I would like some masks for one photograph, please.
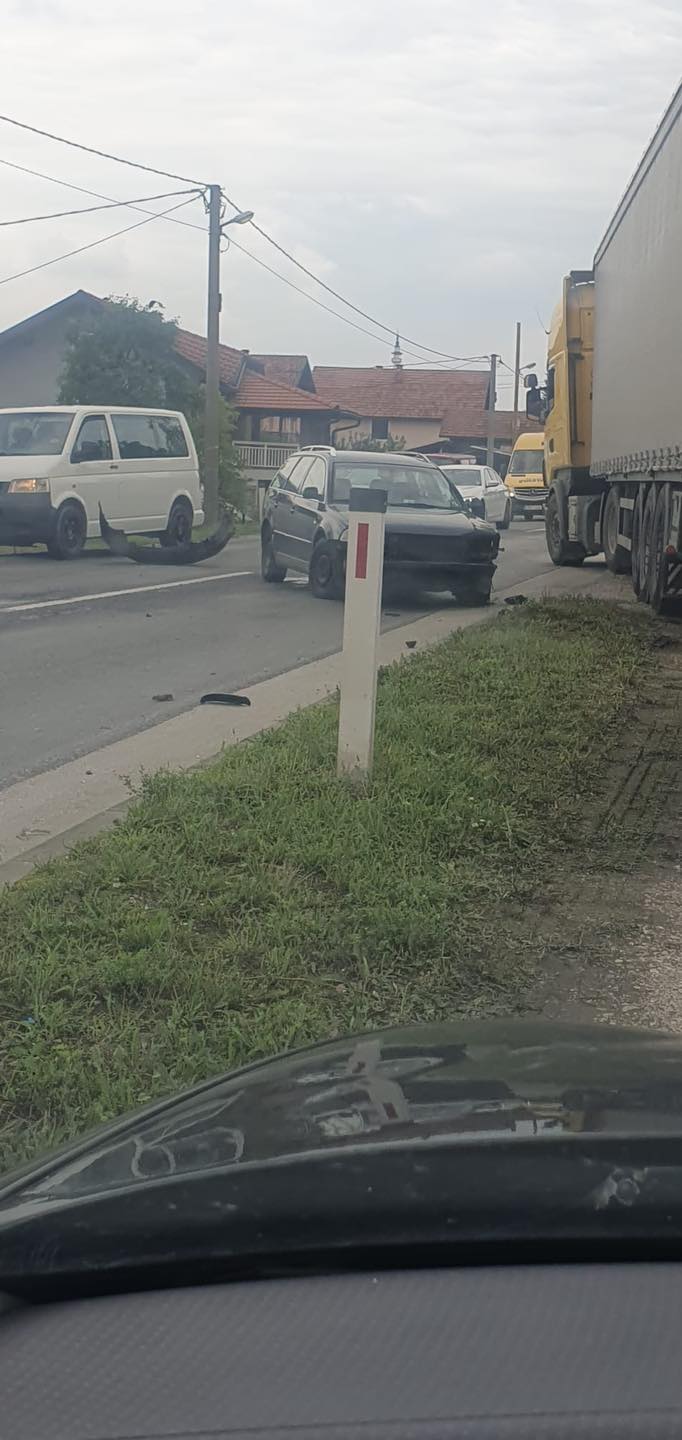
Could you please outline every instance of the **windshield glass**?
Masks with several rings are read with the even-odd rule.
[[[0,413],[0,455],[41,456],[57,455],[62,453],[73,418],[73,412],[57,415],[48,411],[19,411]]]
[[[475,488],[479,489],[483,486],[482,471],[478,468],[459,466],[453,466],[441,467],[450,482],[456,486],[458,490]]]
[[[446,509],[461,509],[461,504],[440,470],[434,467],[369,462],[352,462],[343,460],[336,463],[333,479],[333,502],[337,505],[348,505],[351,486],[387,490],[389,507],[418,507]]]
[[[544,465],[543,450],[516,450],[512,456],[508,471],[509,475],[525,476],[532,474],[543,474]]]

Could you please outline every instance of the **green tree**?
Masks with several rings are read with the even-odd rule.
[[[73,327],[68,335],[66,356],[60,378],[58,397],[62,404],[125,405],[174,409],[185,413],[195,441],[201,472],[203,464],[204,386],[191,379],[183,368],[175,349],[177,321],[166,318],[161,304],[153,300],[145,304],[130,296],[108,298],[101,308],[83,325]],[[233,439],[237,416],[233,408],[223,399],[221,412],[219,490],[221,498],[244,512],[246,489]]]
[[[85,404],[155,406],[187,412],[196,403],[197,385],[183,370],[174,347],[177,323],[165,318],[162,306],[156,300],[144,304],[134,297],[111,297],[83,324],[73,326],[68,334],[66,355],[60,378],[58,401],[64,404]]]

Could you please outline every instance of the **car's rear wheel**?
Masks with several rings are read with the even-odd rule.
[[[266,583],[281,584],[286,579],[287,570],[277,563],[274,550],[271,532],[264,528],[261,539],[261,572],[262,578]]]
[[[166,529],[159,535],[160,543],[165,548],[186,544],[190,542],[194,516],[192,507],[186,499],[178,499],[172,505]]]
[[[80,505],[73,501],[66,501],[57,512],[52,535],[47,544],[48,553],[54,558],[61,560],[71,560],[77,558],[82,552],[87,536],[87,522],[85,513]]]
[[[328,541],[321,540],[314,546],[309,568],[309,582],[312,593],[317,598],[340,600],[344,599],[345,584],[342,561],[338,548]]]

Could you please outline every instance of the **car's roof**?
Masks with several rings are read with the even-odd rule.
[[[72,415],[79,411],[88,411],[98,413],[106,412],[112,414],[147,414],[165,416],[179,416],[182,412],[159,407],[115,406],[102,403],[98,404],[45,405],[37,404],[26,406],[13,406],[0,408],[0,414],[37,414]]]
[[[399,465],[422,466],[429,469],[434,469],[433,462],[424,457],[404,452],[354,451],[337,451],[335,457],[337,461],[341,461],[345,464],[365,463],[369,462],[390,465]]]

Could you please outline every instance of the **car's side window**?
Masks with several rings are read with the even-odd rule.
[[[300,455],[294,455],[287,460],[274,477],[271,483],[271,491],[277,491],[286,488],[286,481],[292,473],[295,467],[299,463]]]
[[[324,500],[326,469],[324,461],[319,455],[313,461],[305,476],[303,487],[304,491],[310,491],[315,490],[319,501]]]
[[[103,415],[87,417],[81,424],[71,455],[71,463],[81,463],[89,461],[112,460],[112,449],[107,424]]]
[[[312,462],[310,457],[304,457],[299,459],[295,469],[287,479],[283,488],[288,492],[296,493],[300,493],[304,487],[307,475]]]
[[[167,455],[167,449],[161,444],[153,417],[149,415],[131,414],[126,415],[114,414],[111,419],[118,444],[121,460],[159,458]]]
[[[157,443],[159,453],[170,458],[182,458],[187,457],[189,453],[186,438],[179,420],[175,417],[161,416],[155,416],[154,421]]]

